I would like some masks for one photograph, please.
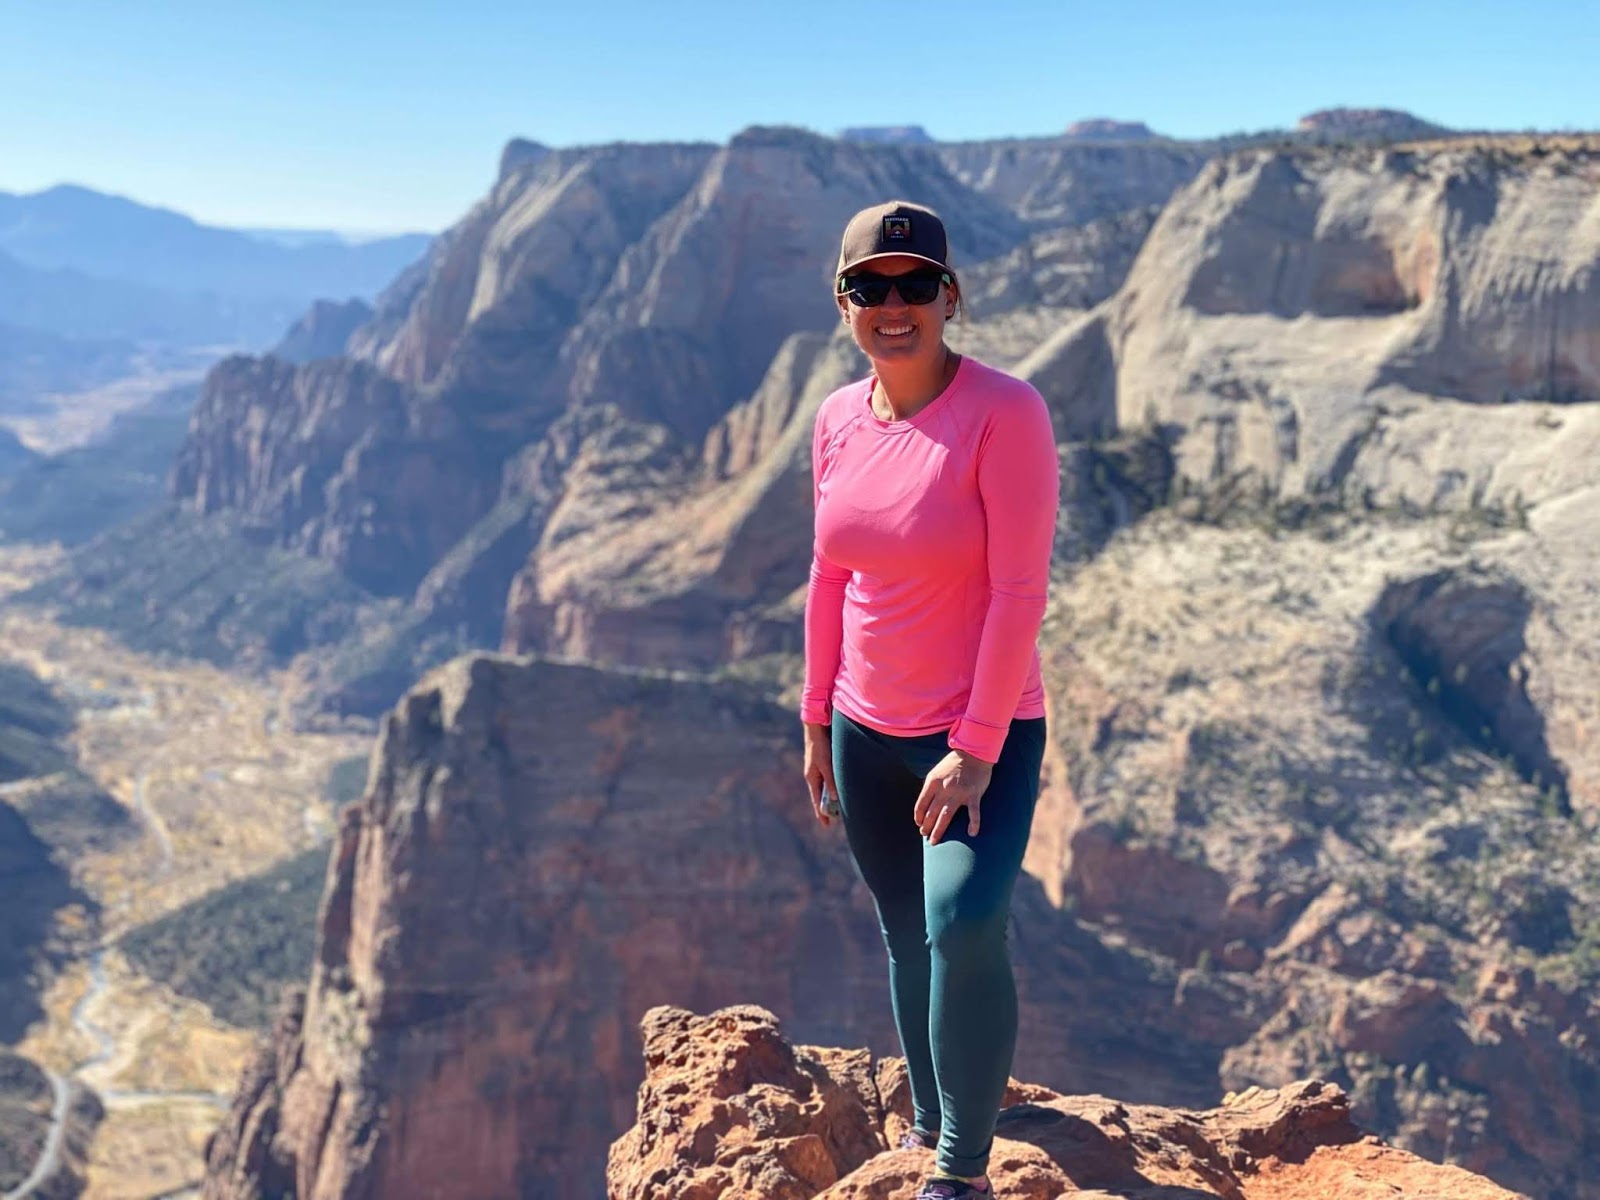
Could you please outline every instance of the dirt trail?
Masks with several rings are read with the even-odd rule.
[[[4,1194],[3,1200],[23,1200],[34,1195],[35,1191],[55,1174],[60,1164],[60,1149],[64,1133],[70,1089],[65,1079],[55,1072],[45,1069],[54,1092],[51,1123],[43,1150],[31,1173],[14,1189]]]
[[[282,678],[250,678],[201,664],[143,657],[101,632],[57,624],[49,615],[7,604],[5,594],[50,564],[50,556],[20,555],[0,546],[0,648],[73,702],[79,714],[70,745],[82,770],[129,809],[145,836],[73,856],[71,874],[99,910],[78,961],[88,975],[81,992],[63,982],[50,1016],[16,1048],[46,1070],[54,1095],[49,1132],[33,1172],[0,1200],[29,1200],[65,1164],[67,1114],[77,1087],[94,1090],[107,1112],[89,1153],[87,1197],[101,1193],[97,1177],[118,1196],[191,1197],[199,1167],[174,1141],[174,1126],[203,1130],[230,1104],[232,1081],[216,1071],[218,1038],[248,1042],[249,1032],[218,1024],[200,1004],[167,995],[160,983],[106,956],[122,934],[283,857],[325,840],[333,824],[323,788],[334,764],[370,751],[370,734],[361,730],[307,735],[277,717],[286,692]],[[121,1175],[130,1163],[154,1168],[147,1192]],[[175,1104],[187,1114],[176,1118],[155,1106]]]

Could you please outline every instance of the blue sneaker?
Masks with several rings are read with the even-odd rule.
[[[937,1132],[930,1133],[914,1127],[903,1134],[898,1144],[898,1149],[936,1149],[939,1136]]]
[[[962,1180],[946,1177],[937,1177],[927,1181],[914,1200],[990,1200],[994,1195],[992,1187],[978,1188]]]

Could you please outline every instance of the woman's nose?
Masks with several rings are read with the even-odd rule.
[[[881,307],[894,311],[904,310],[910,307],[900,294],[897,283],[890,288],[890,289]]]

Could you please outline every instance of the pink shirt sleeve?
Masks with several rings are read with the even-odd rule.
[[[852,572],[828,562],[816,548],[815,539],[807,592],[804,625],[804,647],[805,669],[801,708],[802,723],[824,725],[831,721],[832,697],[840,662],[843,638],[843,612],[845,589]],[[823,471],[822,455],[825,423],[820,412],[814,429],[812,460],[814,509],[819,493],[819,484]]]
[[[1059,466],[1051,419],[1042,398],[1034,391],[1030,398],[997,406],[978,446],[977,480],[985,515],[990,598],[980,638],[971,690],[965,714],[949,732],[949,745],[990,763],[997,761],[1032,663],[1048,595],[1049,571],[1059,496]]]

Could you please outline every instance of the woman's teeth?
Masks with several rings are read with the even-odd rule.
[[[913,331],[914,326],[910,325],[898,325],[896,326],[883,326],[877,327],[877,332],[881,335],[891,337],[902,336],[908,334]]]

